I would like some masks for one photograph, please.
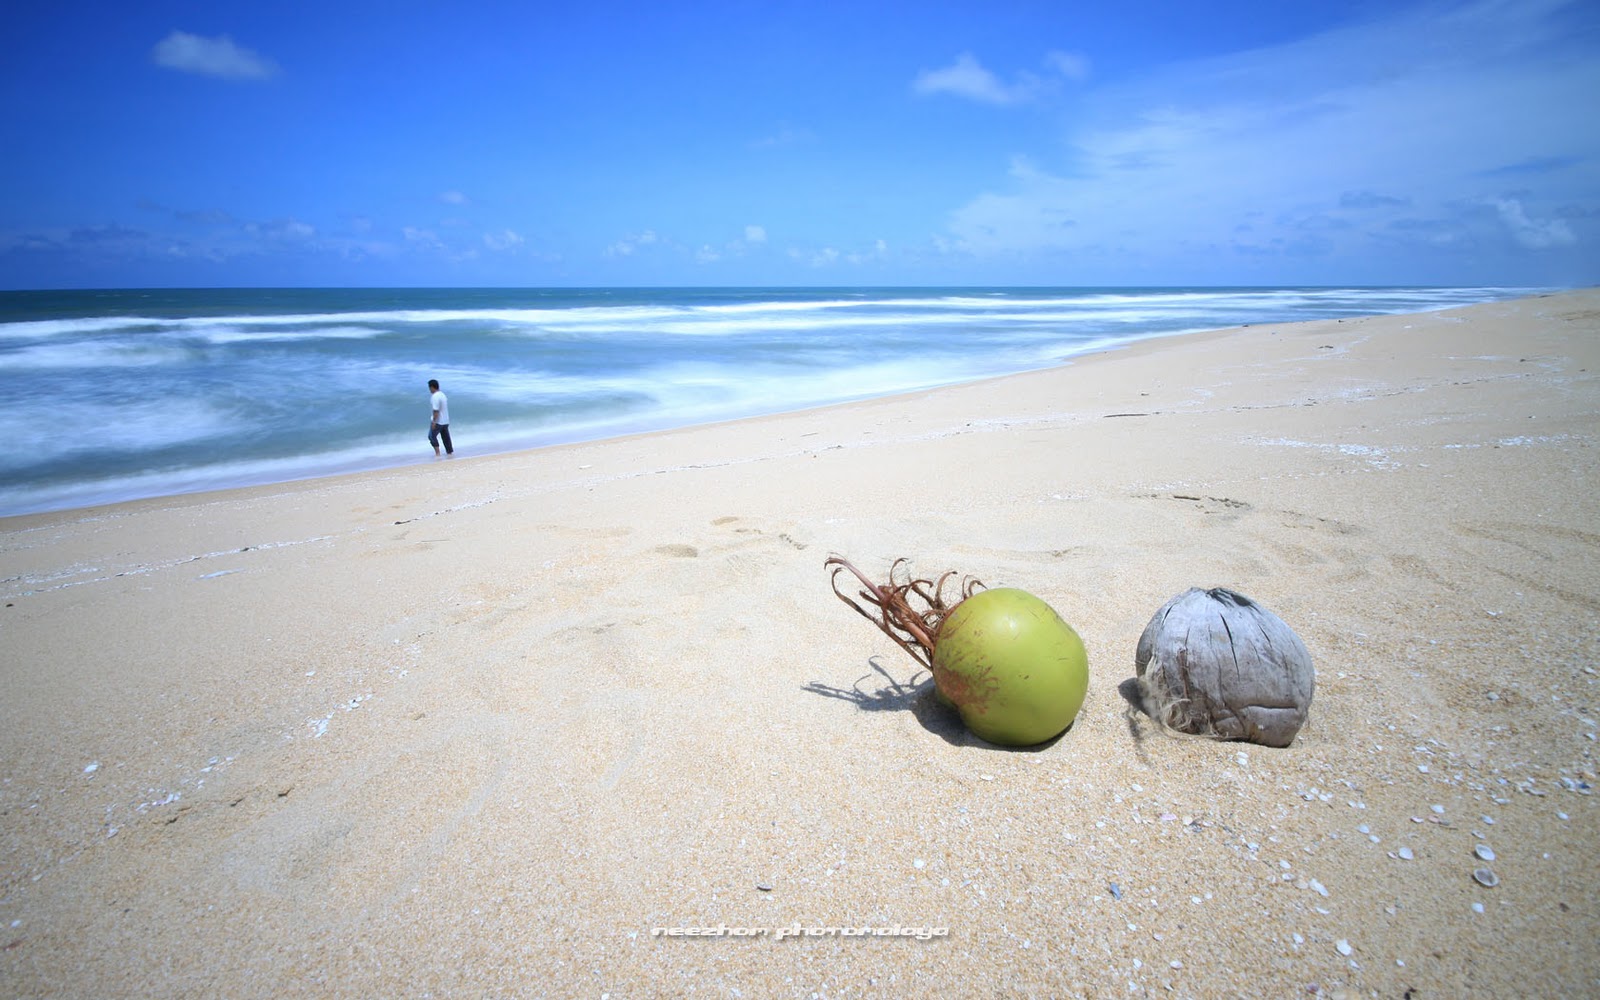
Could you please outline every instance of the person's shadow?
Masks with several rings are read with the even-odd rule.
[[[954,746],[970,746],[1006,751],[1030,752],[1048,749],[1071,728],[1043,743],[1025,747],[1009,747],[992,744],[972,734],[966,727],[957,711],[939,701],[931,674],[919,668],[902,684],[873,656],[867,661],[871,672],[861,677],[848,689],[811,680],[801,690],[853,703],[861,712],[909,711],[923,728]],[[862,687],[876,673],[886,684],[873,689]]]

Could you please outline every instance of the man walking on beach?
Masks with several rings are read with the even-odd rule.
[[[440,455],[440,439],[442,439],[445,454],[453,456],[453,446],[449,429],[449,416],[447,396],[441,391],[438,380],[430,380],[427,385],[431,393],[430,400],[432,415],[428,437],[430,443],[434,449],[436,457]]]

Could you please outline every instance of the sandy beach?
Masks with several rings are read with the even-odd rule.
[[[1600,291],[1588,290],[1425,314],[1233,329],[1142,343],[1033,373],[835,408],[477,459],[466,424],[455,430],[461,458],[377,473],[0,520],[0,993],[8,997],[317,997],[1570,996],[1600,994],[1600,816],[1594,795],[1600,684]],[[925,576],[951,569],[1039,594],[1078,629],[1091,656],[1089,700],[1067,734],[1037,751],[1000,750],[969,736],[912,661],[835,598],[822,563],[833,553],[879,576],[901,555]],[[1141,629],[1164,600],[1191,586],[1230,586],[1274,609],[1307,643],[1318,672],[1310,723],[1287,750],[1164,734],[1120,698]]]

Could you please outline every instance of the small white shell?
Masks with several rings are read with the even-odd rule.
[[[1492,888],[1498,885],[1499,881],[1498,877],[1491,869],[1485,868],[1479,868],[1474,871],[1473,878],[1480,884]]]
[[[1480,859],[1486,861],[1492,861],[1496,859],[1495,853],[1489,846],[1480,844],[1474,847],[1474,854]]]

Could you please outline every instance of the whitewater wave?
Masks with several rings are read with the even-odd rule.
[[[1059,295],[947,294],[674,305],[611,305],[535,308],[412,309],[191,317],[119,316],[0,322],[0,340],[27,340],[131,331],[237,330],[239,336],[266,336],[261,328],[324,327],[323,337],[378,336],[382,331],[367,328],[458,323],[584,329],[605,332],[648,325],[679,333],[719,329],[723,317],[773,318],[803,313],[828,314],[843,311],[902,310],[906,315],[888,320],[914,319],[920,322],[963,322],[994,315],[1017,317],[1033,311],[1040,322],[1111,315],[1113,305],[1137,305],[1128,315],[1130,322],[1178,313],[1248,311],[1336,305],[1342,312],[1425,311],[1531,292],[1536,290],[1492,287],[1469,288],[1361,289],[1267,289],[1101,292]],[[940,316],[953,308],[977,313]],[[306,340],[318,335],[307,329]]]
[[[1045,366],[1138,340],[1238,325],[1446,308],[1533,292],[1510,289],[951,289],[810,290],[420,291],[292,290],[171,293],[83,293],[84,316],[43,318],[0,307],[0,370],[18,382],[27,411],[48,416],[49,434],[0,456],[0,514],[384,467],[432,455],[424,439],[428,415],[425,380],[438,377],[449,394],[458,444],[476,453],[680,426],[928,388]]]

